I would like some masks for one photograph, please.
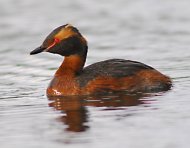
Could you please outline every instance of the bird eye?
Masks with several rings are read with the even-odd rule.
[[[53,40],[52,44],[50,44],[50,46],[46,49],[49,49],[56,45],[56,44],[60,42],[60,39],[56,38],[54,38],[54,42]]]
[[[54,43],[59,43],[60,41],[60,39],[56,38],[54,38]]]

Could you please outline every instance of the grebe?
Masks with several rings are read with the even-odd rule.
[[[46,38],[41,46],[37,48],[30,53],[31,55],[46,51],[52,53],[61,55],[65,57],[63,62],[59,68],[56,72],[50,84],[47,89],[47,96],[58,96],[79,95],[98,94],[110,92],[126,91],[127,92],[154,92],[165,91],[170,89],[172,84],[171,79],[149,66],[139,62],[121,59],[112,59],[99,62],[93,64],[84,68],[83,68],[85,63],[88,49],[87,42],[85,38],[81,34],[78,29],[69,24],[67,24],[57,28],[50,33]]]

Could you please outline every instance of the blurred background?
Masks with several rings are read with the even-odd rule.
[[[58,0],[52,1],[40,0],[36,1],[32,0],[1,0],[0,4],[0,120],[1,118],[0,144],[2,148],[22,147],[31,148],[78,147],[92,147],[105,148],[126,147],[141,148],[145,147],[160,148],[189,148],[190,144],[189,140],[190,136],[190,109],[189,105],[190,67],[190,0],[114,0],[110,1],[106,0]],[[45,95],[45,90],[53,75],[63,59],[61,56],[45,53],[33,56],[29,55],[30,51],[39,46],[47,35],[55,28],[67,23],[70,23],[78,28],[88,41],[89,51],[86,65],[102,60],[113,58],[120,58],[140,61],[152,66],[172,78],[174,85],[171,91],[151,97],[142,96],[133,98],[127,97],[116,96],[117,100],[126,102],[118,104],[114,102],[112,96],[104,98],[92,98],[98,101],[93,103],[80,104],[75,98],[69,99],[74,101],[68,102],[57,100],[50,102]],[[66,108],[65,103],[71,106]]]

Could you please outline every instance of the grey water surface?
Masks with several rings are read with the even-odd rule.
[[[190,0],[114,0],[110,1],[106,0],[56,0],[52,1],[42,0],[0,0],[0,128],[0,148],[61,148],[65,147],[72,148],[185,148],[190,148],[190,45]],[[102,60],[113,58],[118,58],[136,60],[150,65],[165,74],[171,77],[174,85],[170,91],[149,96],[147,95],[127,95],[121,94],[114,96],[99,96],[88,98],[77,97],[65,98],[47,98],[45,94],[45,90],[55,71],[58,67],[63,59],[61,56],[45,53],[33,56],[29,55],[30,51],[39,46],[45,37],[55,28],[66,23],[70,23],[76,26],[87,39],[89,47],[88,59],[86,65]]]

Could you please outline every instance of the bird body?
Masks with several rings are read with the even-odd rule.
[[[88,49],[87,42],[85,38],[81,34],[78,29],[72,26],[67,24],[59,27],[49,34],[41,46],[31,52],[30,54],[36,54],[44,51],[52,53],[59,54],[65,57],[63,62],[59,68],[56,72],[47,90],[47,96],[57,96],[80,95],[99,94],[104,93],[115,92],[119,91],[132,92],[154,92],[165,91],[170,89],[172,84],[171,79],[153,68],[149,66],[139,62],[121,59],[112,59],[99,62],[95,63],[84,68],[85,63]]]

